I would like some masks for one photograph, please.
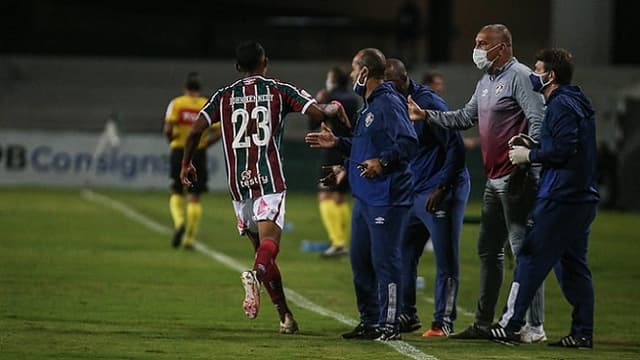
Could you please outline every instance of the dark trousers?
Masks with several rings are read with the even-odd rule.
[[[400,246],[406,230],[408,207],[397,206],[387,207],[379,207],[369,206],[355,199],[352,215],[352,229],[350,247],[350,255],[358,309],[360,314],[361,321],[369,325],[390,325],[397,326],[397,320],[401,306],[401,263]]]
[[[538,199],[530,218],[525,242],[518,256],[517,265],[507,305],[500,321],[501,325],[512,331],[517,331],[523,326],[525,313],[532,300],[536,290],[540,286],[553,267],[565,297],[573,307],[571,333],[575,337],[592,337],[593,329],[594,295],[592,279],[587,260],[588,239],[591,224],[595,218],[597,203],[564,203],[546,199]]]
[[[436,212],[427,212],[425,206],[426,202],[433,189],[417,194],[412,207],[409,212],[409,227],[402,246],[403,268],[403,313],[411,316],[416,314],[416,287],[417,267],[427,241],[431,237],[436,263],[436,275],[434,291],[435,308],[434,315],[434,320],[438,322],[447,322],[451,327],[457,316],[456,303],[459,284],[459,244],[465,209],[470,191],[470,184],[468,176],[463,176],[460,180],[456,188],[452,189],[440,207]]]

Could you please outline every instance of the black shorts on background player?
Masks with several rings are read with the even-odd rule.
[[[187,192],[197,194],[203,193],[208,191],[207,183],[208,177],[206,153],[206,149],[197,149],[194,154],[192,162],[197,171],[197,180],[191,187],[187,188]],[[183,157],[183,149],[172,149],[170,156],[170,177],[172,180],[171,189],[176,193],[183,194],[184,190],[184,186],[182,184],[180,179],[181,161]]]

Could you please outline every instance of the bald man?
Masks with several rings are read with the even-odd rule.
[[[417,121],[413,123],[419,142],[418,154],[412,161],[410,167],[414,176],[414,201],[409,213],[408,230],[401,249],[403,260],[403,308],[400,316],[401,330],[407,332],[413,331],[421,326],[416,307],[416,285],[417,267],[427,240],[432,239],[437,268],[434,288],[435,310],[430,328],[423,333],[423,337],[448,336],[453,330],[453,325],[456,318],[456,302],[459,283],[459,242],[465,208],[470,190],[470,179],[465,163],[465,147],[459,132]],[[421,108],[434,110],[447,111],[449,107],[433,90],[410,79],[404,64],[399,59],[387,59],[385,79],[394,83],[396,89],[405,97],[410,95]]]
[[[485,73],[478,82],[474,93],[464,108],[453,111],[437,111],[422,109],[414,102],[409,101],[409,109],[412,120],[425,120],[431,123],[454,129],[468,129],[478,124],[484,168],[487,179],[483,197],[481,226],[478,242],[478,248],[481,266],[480,271],[480,285],[475,322],[465,331],[449,336],[458,339],[476,339],[489,337],[488,328],[494,320],[495,309],[504,273],[504,245],[508,238],[514,253],[518,255],[525,237],[527,215],[532,207],[536,192],[535,180],[537,176],[526,165],[520,168],[512,165],[508,158],[509,140],[522,132],[538,140],[544,111],[542,97],[532,90],[529,79],[530,69],[517,61],[513,54],[511,33],[506,26],[499,24],[485,25],[476,35],[473,56],[474,64]],[[528,313],[527,324],[521,332],[523,342],[538,342],[546,340],[543,324],[543,287],[541,286],[535,296]],[[509,181],[514,185],[518,178],[533,179],[523,182],[524,186],[516,191],[509,191]]]
[[[307,134],[305,140],[313,147],[329,148],[334,146],[345,155],[349,182],[354,198],[351,230],[350,257],[357,303],[361,322],[351,331],[341,336],[346,339],[372,339],[383,341],[400,339],[399,317],[402,300],[402,272],[400,248],[407,226],[407,218],[413,195],[413,179],[409,165],[417,149],[417,136],[407,113],[406,100],[399,95],[390,82],[384,82],[386,58],[379,50],[370,48],[359,51],[353,59],[351,76],[357,94],[363,97],[365,102],[353,127],[353,137],[337,137],[328,130]]]

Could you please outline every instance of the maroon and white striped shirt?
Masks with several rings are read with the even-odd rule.
[[[305,91],[285,82],[260,76],[251,76],[239,80],[218,90],[200,112],[211,125],[220,121],[221,126],[229,189],[233,200],[240,201],[286,190],[280,147],[284,130],[284,117],[291,112],[299,112],[304,113],[315,100]]]

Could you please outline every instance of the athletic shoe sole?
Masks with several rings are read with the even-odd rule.
[[[243,303],[243,309],[246,316],[250,319],[255,319],[258,314],[260,303],[260,286],[255,274],[253,271],[244,271],[241,276],[242,283],[245,291],[245,297]]]

